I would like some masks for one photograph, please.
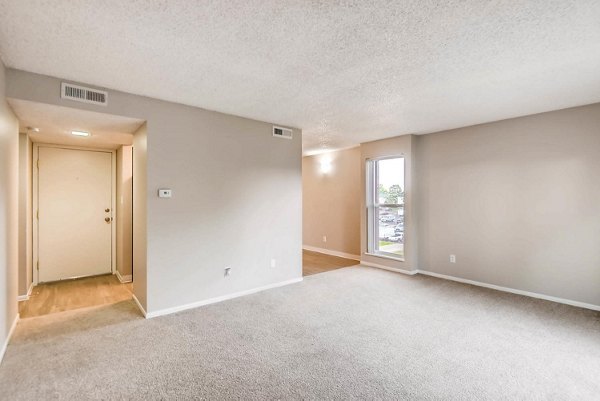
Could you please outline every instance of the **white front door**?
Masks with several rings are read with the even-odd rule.
[[[112,187],[111,183],[112,165],[112,153],[104,151],[90,151],[45,147],[40,146],[38,154],[38,253],[39,269],[38,282],[46,282],[64,279],[102,274],[111,272],[112,220]]]

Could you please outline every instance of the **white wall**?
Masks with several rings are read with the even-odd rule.
[[[272,138],[272,124],[109,90],[107,107],[101,107],[59,99],[61,79],[8,69],[7,96],[14,98],[139,118],[148,121],[143,133],[134,136],[134,294],[149,313],[196,303],[210,299],[301,278],[302,213],[301,198],[301,131],[294,129],[294,140]],[[173,189],[173,199],[158,199],[157,190],[164,187]],[[146,180],[137,178],[140,168],[138,162],[146,166]],[[232,275],[225,279],[223,270],[227,266],[232,267]],[[147,207],[145,217],[139,216],[144,201]],[[143,233],[147,234],[147,249],[143,249]],[[270,268],[271,259],[276,259],[277,268]]]
[[[17,318],[17,302],[18,284],[17,280],[18,262],[18,168],[19,134],[18,120],[5,100],[5,68],[0,61],[0,361],[3,356],[10,332]]]

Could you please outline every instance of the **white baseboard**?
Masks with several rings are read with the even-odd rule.
[[[143,306],[142,306],[140,302],[135,295],[134,293],[132,296],[132,297],[134,301],[142,313],[145,318],[147,318],[147,313]]]
[[[420,271],[416,270],[408,270],[396,268],[389,267],[384,265],[374,263],[365,261],[361,261],[360,264],[366,266],[372,267],[385,270],[396,272],[409,275],[414,275],[418,273]]]
[[[521,290],[476,281],[432,272],[423,270],[418,270],[418,273],[438,278],[477,286],[496,290],[545,300],[593,310],[600,311],[600,305],[595,305],[547,295]]]
[[[303,245],[302,248],[309,251],[321,253],[329,255],[334,256],[360,261],[360,256],[338,251],[321,248],[305,245]]]
[[[452,281],[463,283],[510,293],[554,302],[592,310],[600,311],[600,305],[596,305],[572,300],[517,289],[495,285],[468,279],[442,274],[420,269],[409,271],[369,262],[361,261],[361,265],[377,268],[399,273],[411,275],[421,274]]]
[[[19,320],[20,320],[20,316],[21,315],[17,314],[14,321],[13,322],[9,331],[6,339],[0,351],[0,364],[2,361],[4,356],[11,338],[17,325]]]
[[[31,294],[34,286],[31,282],[26,295],[19,295],[17,298],[18,302],[29,300]]]
[[[224,301],[252,294],[266,290],[300,282],[304,279],[301,277],[293,279],[247,290],[239,292],[192,303],[145,313],[139,302],[138,305],[144,313],[147,319],[170,314],[207,305]]]
[[[127,283],[132,282],[132,275],[121,275],[119,271],[117,269],[116,274],[117,277],[121,283]]]

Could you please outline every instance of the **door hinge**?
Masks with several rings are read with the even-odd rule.
[[[39,221],[39,208],[36,213],[36,217]]]
[[[36,264],[36,267],[39,272],[39,259]]]
[[[37,167],[39,170],[40,161],[38,158],[36,165],[37,163]]]

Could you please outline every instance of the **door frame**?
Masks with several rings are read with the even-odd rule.
[[[39,236],[38,223],[39,195],[38,191],[39,187],[39,172],[38,168],[39,150],[40,147],[52,148],[109,153],[111,154],[111,216],[112,220],[111,231],[111,274],[116,274],[116,234],[117,218],[116,209],[117,205],[116,194],[116,186],[117,182],[116,171],[116,150],[92,148],[64,145],[40,143],[34,142],[33,145],[32,170],[33,175],[32,184],[32,209],[32,224],[33,244],[32,249],[33,253],[32,276],[34,286],[39,284],[39,272],[38,267],[39,259]]]

